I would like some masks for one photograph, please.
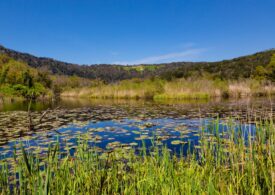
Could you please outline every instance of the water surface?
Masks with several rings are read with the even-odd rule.
[[[153,145],[165,145],[172,151],[176,153],[184,153],[188,150],[188,145],[195,146],[199,144],[198,141],[202,131],[208,132],[216,128],[222,136],[228,136],[223,132],[228,132],[227,122],[230,121],[239,124],[234,129],[243,133],[251,132],[255,134],[255,127],[254,123],[255,119],[266,118],[273,117],[273,100],[262,98],[235,100],[187,101],[160,101],[160,102],[137,100],[96,100],[67,98],[57,102],[46,101],[42,102],[40,101],[32,104],[32,121],[36,124],[32,130],[28,129],[29,122],[27,112],[28,102],[20,101],[9,101],[2,103],[0,115],[0,146],[1,158],[11,157],[15,146],[22,141],[29,150],[44,152],[42,151],[47,151],[49,144],[54,143],[58,140],[63,151],[68,150],[72,155],[80,137],[86,139],[90,146],[97,147],[99,151],[111,150],[117,147],[131,148],[134,147],[138,148],[145,144],[148,148]],[[40,124],[39,121],[46,109],[49,109]]]

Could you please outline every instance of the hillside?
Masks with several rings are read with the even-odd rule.
[[[161,64],[141,65],[130,66],[114,65],[103,64],[97,65],[81,65],[68,63],[55,60],[50,58],[38,57],[25,53],[23,53],[8,49],[0,45],[0,53],[5,54],[14,59],[25,63],[34,68],[43,69],[47,69],[52,73],[58,75],[78,76],[80,77],[92,79],[99,79],[108,82],[112,82],[134,78],[147,78],[157,76],[167,79],[194,76],[199,76],[205,73],[211,74],[215,77],[222,79],[231,79],[248,78],[256,74],[256,67],[261,66],[264,68],[270,63],[272,55],[275,54],[275,50],[269,50],[250,55],[237,58],[230,60],[226,60],[218,62],[178,62]]]

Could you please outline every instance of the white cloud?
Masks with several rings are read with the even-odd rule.
[[[149,64],[156,63],[167,62],[168,60],[171,62],[176,60],[179,61],[184,61],[191,60],[198,56],[203,52],[206,50],[204,49],[190,49],[183,51],[179,52],[164,54],[163,55],[147,57],[145,58],[132,61],[122,61],[114,62],[114,64],[132,65],[139,64]]]
[[[118,56],[119,54],[119,52],[115,51],[111,51],[110,54],[112,56]]]

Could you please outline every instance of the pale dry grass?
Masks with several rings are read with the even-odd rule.
[[[268,85],[263,88],[265,93],[268,94],[272,95],[275,94],[275,86],[273,85]]]
[[[229,96],[232,97],[237,98],[253,96],[267,96],[275,94],[275,88],[274,84],[256,80],[244,80],[242,81],[236,81],[229,83],[228,90]]]
[[[157,96],[157,98],[174,98],[178,99],[191,98],[203,98],[218,97],[222,96],[222,92],[220,88],[213,82],[215,81],[201,79],[203,80],[193,80],[179,79],[171,82],[167,82],[164,86],[164,93]]]
[[[235,97],[235,98],[251,96],[252,95],[252,91],[248,83],[244,82],[240,82],[242,83],[233,83],[229,84],[229,88],[228,86],[229,91],[227,92],[229,92],[229,96],[231,97]]]
[[[91,89],[90,97],[97,98],[135,98],[139,98],[146,97],[147,92],[148,93],[146,89],[122,89],[117,86],[106,86],[99,88],[95,88]]]
[[[73,88],[75,89],[66,90],[61,93],[61,97],[89,97],[91,93],[91,89],[86,87],[84,88],[75,88],[77,89]]]
[[[118,83],[106,85],[102,84],[92,87],[88,87],[68,89],[62,92],[61,97],[87,97],[91,98],[114,99],[137,99],[141,98],[167,99],[202,99],[222,97],[227,97],[238,98],[254,96],[267,96],[275,94],[275,84],[250,79],[238,81],[229,81],[213,80],[201,78],[202,79],[177,79],[172,81],[154,80],[141,80],[135,79],[122,81]]]
[[[101,98],[106,99],[111,98],[120,99],[124,99],[153,98],[154,94],[160,93],[163,88],[163,85],[161,80],[147,80],[141,81],[143,80],[132,79],[134,80],[128,80],[122,81],[118,83],[106,85],[101,85],[94,87],[89,88],[73,89],[64,91],[61,95],[64,97],[84,97],[84,96],[92,98]]]

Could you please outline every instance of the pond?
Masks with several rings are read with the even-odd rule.
[[[254,134],[256,130],[254,122],[255,120],[274,117],[273,109],[274,111],[273,99],[259,98],[232,100],[224,100],[218,99],[207,101],[200,101],[196,100],[188,101],[161,101],[157,102],[153,101],[135,100],[94,100],[84,99],[64,98],[57,102],[46,101],[42,102],[36,102],[32,104],[31,118],[34,125],[32,130],[29,129],[28,102],[20,101],[16,100],[3,102],[0,107],[0,158],[9,158],[13,155],[14,148],[18,148],[22,142],[29,151],[42,153],[47,151],[49,144],[59,142],[62,151],[68,151],[73,155],[76,147],[80,138],[85,139],[90,146],[96,147],[98,151],[103,152],[117,147],[132,148],[132,147],[139,148],[144,145],[148,148],[153,145],[158,146],[166,146],[173,152],[177,154],[182,153],[186,153],[188,149],[199,147],[199,138],[203,132],[209,134],[209,141],[211,141],[211,135],[217,133],[221,136],[226,137],[232,130],[247,134],[249,133]],[[228,123],[234,123],[234,127],[228,127]]]

